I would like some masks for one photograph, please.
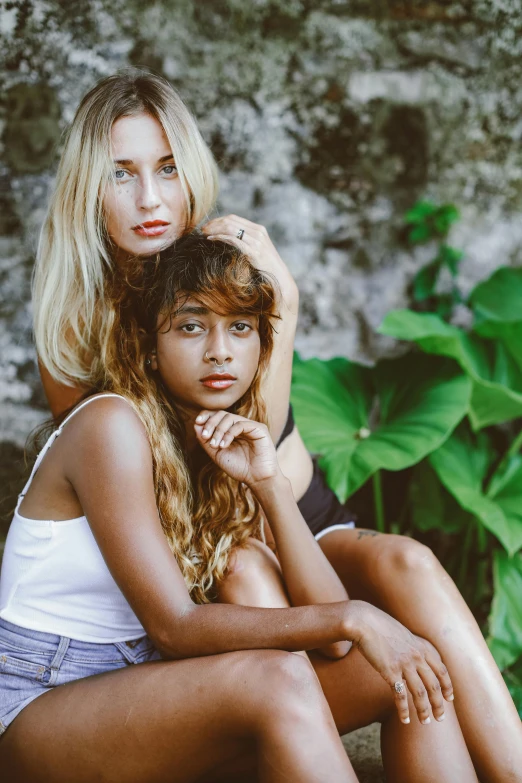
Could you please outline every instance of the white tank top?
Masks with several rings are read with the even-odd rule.
[[[102,397],[121,397],[115,394],[105,394],[89,398],[78,406],[52,434],[38,456],[30,476],[20,496],[7,538],[0,577],[0,618],[25,628],[94,643],[110,643],[128,641],[142,637],[146,633],[112,576],[104,560],[85,516],[63,521],[29,519],[20,515],[19,507],[41,462],[69,419],[87,405]]]

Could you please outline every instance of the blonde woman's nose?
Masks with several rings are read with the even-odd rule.
[[[145,211],[150,211],[160,206],[161,202],[160,194],[158,185],[155,182],[153,177],[147,175],[142,177],[138,198],[139,200],[138,207]]]

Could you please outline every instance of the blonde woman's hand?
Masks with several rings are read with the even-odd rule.
[[[348,637],[372,666],[385,680],[392,690],[400,720],[404,723],[410,723],[407,691],[409,690],[420,722],[425,724],[430,722],[431,713],[439,721],[444,720],[444,700],[453,701],[453,687],[447,670],[436,648],[425,640],[412,634],[408,629],[392,617],[379,609],[363,601],[349,601],[350,615]],[[394,687],[396,683],[403,683],[403,693],[398,693]]]
[[[216,464],[232,478],[253,488],[258,484],[264,483],[281,476],[274,445],[267,427],[265,425],[226,411],[211,412],[204,410],[197,417],[195,423],[195,432],[199,443]]]
[[[215,218],[202,227],[202,231],[209,240],[220,240],[233,245],[250,258],[253,264],[260,270],[274,275],[283,289],[285,300],[288,298],[289,288],[294,288],[295,284],[289,271],[273,244],[265,227],[233,214]]]

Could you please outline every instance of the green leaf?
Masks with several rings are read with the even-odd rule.
[[[522,547],[522,455],[516,454],[499,466],[490,481],[487,490],[487,496],[496,503],[503,513],[508,523],[513,544],[511,548],[505,547],[511,552],[516,551]]]
[[[412,522],[417,529],[424,532],[435,529],[441,530],[449,534],[461,533],[473,520],[472,515],[462,509],[451,494],[444,487],[428,460],[424,460],[414,467],[409,489],[409,494]]]
[[[518,554],[511,558],[504,552],[495,551],[493,572],[494,584],[494,596],[489,621],[489,629],[488,644],[500,669],[504,669],[514,663],[522,654],[522,556]]]
[[[439,248],[438,259],[441,264],[445,265],[449,270],[454,278],[458,272],[458,266],[464,255],[463,251],[444,244]]]
[[[509,554],[513,554],[519,550],[522,545],[522,526],[516,498],[518,489],[518,506],[522,507],[522,483],[516,484],[517,475],[510,475],[509,479],[503,484],[499,476],[495,481],[491,480],[488,491],[485,487],[486,476],[496,455],[490,446],[489,439],[485,433],[473,434],[462,424],[439,449],[429,456],[429,460],[440,480],[446,488],[454,497],[463,509],[476,516],[482,523],[501,543]]]
[[[307,448],[321,455],[320,465],[326,470],[328,482],[342,502],[361,486],[379,469],[398,471],[415,464],[443,442],[466,413],[469,403],[470,383],[453,362],[410,354],[399,359],[381,362],[374,368],[363,367],[343,359],[299,361],[294,365],[292,399],[297,422]]]
[[[427,201],[418,201],[405,215],[404,220],[406,224],[416,224],[425,222],[426,218],[436,213],[438,208],[434,203]]]
[[[456,207],[452,204],[444,204],[438,208],[433,218],[434,227],[439,235],[446,236],[452,224],[456,222],[460,218],[460,214]]]
[[[473,310],[475,316],[474,331],[486,337],[500,339],[519,367],[522,367],[522,268],[503,268],[499,269],[486,281],[478,285],[473,291],[469,299],[469,303]]]
[[[444,294],[437,297],[436,306],[436,313],[440,318],[444,319],[448,318],[451,314],[453,310],[455,303],[455,298],[453,294]]]
[[[432,231],[429,225],[422,223],[414,226],[408,233],[408,241],[412,244],[420,244],[429,241],[432,237]]]
[[[497,270],[488,280],[476,286],[469,297],[469,303],[473,310],[477,319],[481,322],[490,321],[498,323],[503,323],[507,322],[514,323],[522,321],[522,268],[512,268],[502,267]]]
[[[435,288],[440,268],[439,262],[434,261],[421,269],[414,278],[413,283],[413,293],[415,301],[423,301],[432,296]]]
[[[378,332],[401,339],[416,342],[425,352],[454,358],[471,379],[473,384],[469,416],[473,427],[477,430],[489,425],[507,421],[522,416],[522,371],[504,345],[499,341],[487,340],[446,323],[437,315],[415,313],[409,310],[397,310],[389,313],[379,328]]]

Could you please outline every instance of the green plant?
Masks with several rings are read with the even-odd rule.
[[[478,618],[486,620],[488,643],[522,711],[522,430],[522,269],[502,268],[474,289],[467,303],[473,313],[473,324],[469,331],[446,323],[439,314],[402,310],[389,313],[378,331],[410,343],[412,350],[401,358],[379,362],[375,367],[363,367],[343,359],[295,361],[292,398],[299,427],[309,449],[319,455],[329,483],[343,502],[371,481],[373,485],[374,513],[377,528],[417,535],[437,545],[446,556],[442,558]],[[383,488],[382,473],[400,472],[404,486],[401,510],[393,521],[384,518],[390,497]]]
[[[429,201],[419,201],[405,214],[405,222],[407,226],[407,241],[411,246],[433,242],[438,242],[437,252],[433,260],[423,267],[414,278],[412,288],[414,301],[436,312],[442,317],[449,317],[455,304],[461,301],[460,293],[455,283],[460,262],[464,252],[449,245],[445,241],[451,227],[460,217],[459,210],[452,204],[445,204],[438,206]],[[436,293],[437,286],[441,272],[444,268],[448,270],[453,280],[452,289],[447,293]]]
[[[411,354],[396,360],[380,362],[375,368],[364,367],[340,358],[325,362],[315,359],[304,361],[297,359],[294,365],[292,400],[305,442],[310,450],[321,454],[320,463],[331,486],[343,502],[370,478],[374,478],[377,525],[384,532],[382,493],[379,488],[380,470],[398,471],[415,464],[443,443],[468,410],[471,385],[469,381],[454,363],[443,359],[435,360]]]

